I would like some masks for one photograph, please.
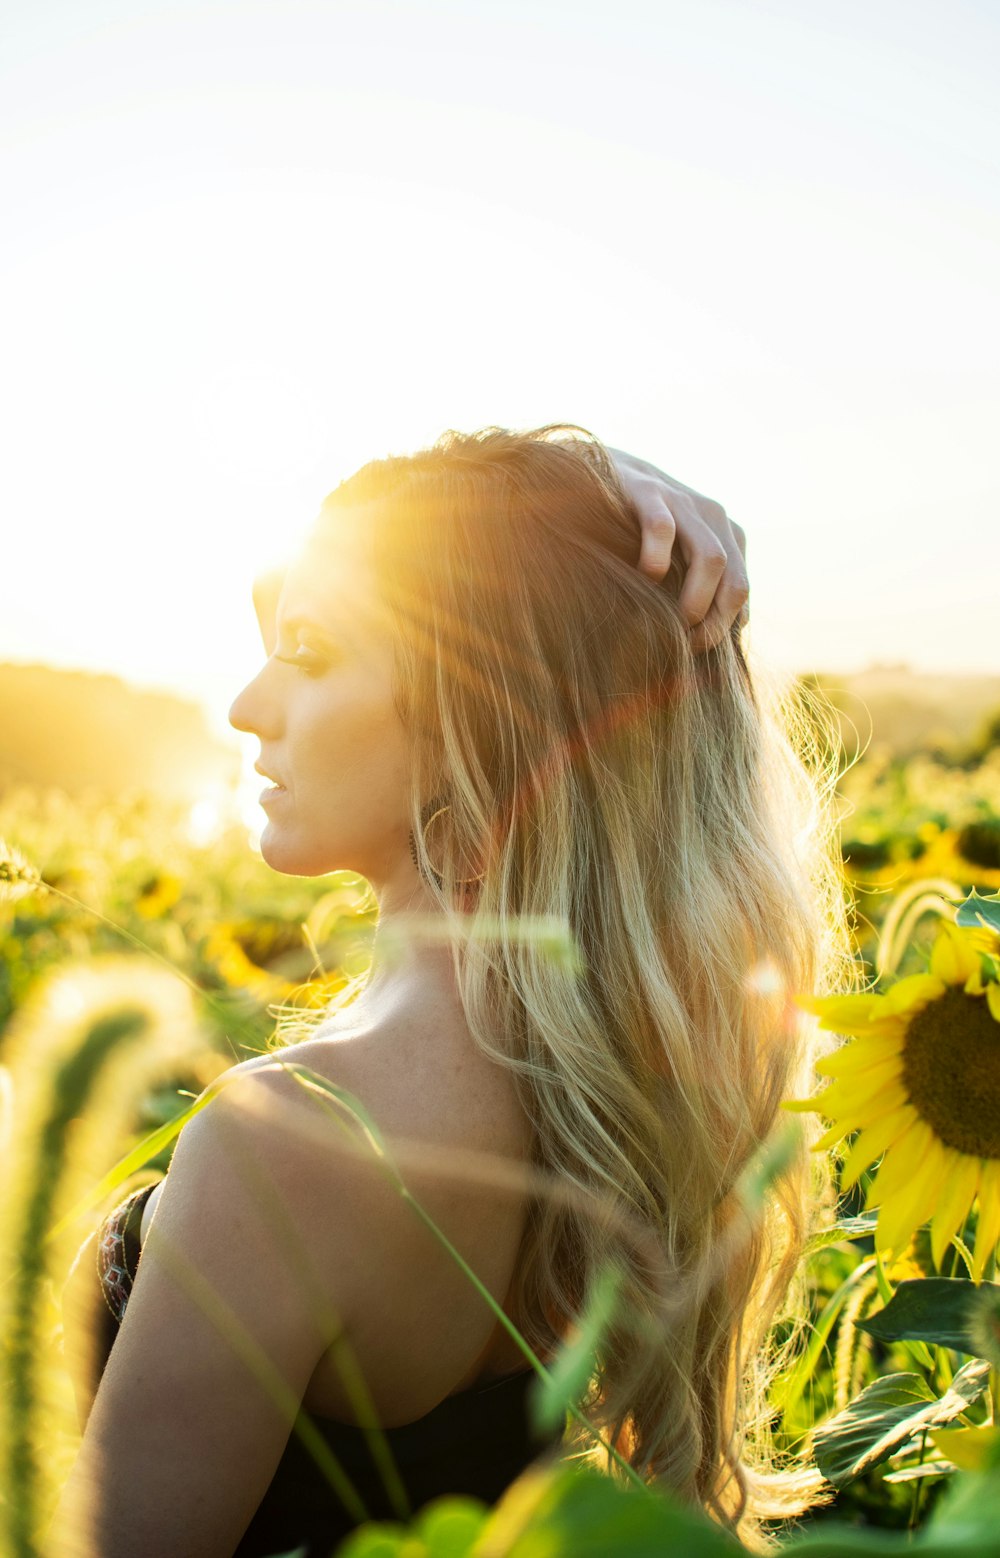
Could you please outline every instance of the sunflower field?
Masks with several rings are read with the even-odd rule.
[[[783,1104],[790,1116],[814,1111],[826,1122],[821,1144],[839,1163],[837,1214],[805,1252],[809,1315],[803,1348],[771,1390],[780,1447],[813,1460],[835,1492],[828,1503],[773,1537],[789,1554],[1000,1553],[1000,1293],[995,1262],[1000,1233],[1000,747],[988,744],[974,762],[951,763],[939,754],[857,761],[840,780],[844,869],[865,993],[802,1001],[842,1043],[819,1063],[815,1093]],[[75,1247],[136,1174],[160,1177],[192,1100],[231,1064],[267,1049],[278,1009],[315,1008],[367,968],[377,909],[366,882],[347,871],[318,879],[283,877],[265,867],[235,818],[205,834],[188,808],[136,794],[114,803],[22,788],[0,797],[0,1159],[4,1181],[4,1398],[0,1408],[0,1554],[44,1555],[41,1533],[80,1442],[67,1375],[60,1364],[60,1288]],[[741,1553],[733,1539],[663,1496],[564,1467],[516,1483],[494,1512],[462,1498],[431,1505],[412,1526],[362,1529],[341,1548],[350,1558]],[[575,1343],[559,1377],[577,1384],[599,1339],[600,1320]],[[90,1137],[77,1124],[89,1109],[100,1117]],[[91,1071],[82,1063],[82,1032],[94,1054]],[[199,1036],[195,1045],[177,1039],[186,1022]],[[122,1036],[142,1037],[129,1060]]]

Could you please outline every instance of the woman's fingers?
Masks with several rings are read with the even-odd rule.
[[[749,619],[749,584],[745,564],[746,537],[741,527],[732,523],[721,506],[703,498],[698,507],[691,495],[678,491],[666,499],[660,486],[655,497],[647,492],[640,513],[643,537],[638,567],[658,581],[667,573],[675,541],[686,563],[685,580],[678,603],[692,631],[691,644],[697,650],[717,645],[738,616],[743,626]]]
[[[724,587],[728,558],[726,549],[701,518],[695,515],[688,519],[683,527],[678,527],[679,544],[687,566],[684,582],[678,603],[690,626],[700,623],[708,616],[711,607],[716,603],[721,614],[729,596]],[[737,604],[733,609],[733,616],[738,608]]]
[[[678,602],[691,631],[691,646],[696,652],[719,643],[738,617],[742,627],[749,619],[749,584],[745,562],[746,538],[743,529],[730,521],[723,506],[619,450],[611,450],[618,472],[639,516],[641,528],[640,569],[658,582],[668,571],[675,544],[679,546],[686,565],[684,584]]]
[[[697,654],[714,647],[722,641],[730,631],[734,620],[738,620],[741,628],[749,622],[749,608],[745,605],[733,614],[722,613],[713,603],[703,620],[689,629],[689,641],[693,652]]]
[[[639,512],[641,527],[641,545],[638,567],[655,580],[663,579],[668,570],[677,533],[677,522],[675,516],[667,502],[664,489],[659,482],[643,481],[630,485],[629,492]]]
[[[692,517],[683,529],[678,525],[679,543],[688,566],[678,605],[691,627],[691,645],[696,651],[711,647],[720,642],[736,619],[742,617],[741,626],[749,619],[749,584],[745,564],[745,535],[737,533],[719,505],[714,526],[699,514]]]

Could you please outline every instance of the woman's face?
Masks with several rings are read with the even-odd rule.
[[[229,711],[231,725],[260,738],[259,770],[277,786],[264,791],[261,803],[269,819],[260,840],[261,855],[272,868],[287,874],[310,876],[344,868],[360,872],[376,890],[389,883],[405,889],[420,885],[408,848],[409,742],[392,700],[392,640],[367,553],[358,544],[343,545],[343,530],[321,524],[284,576],[279,594],[255,593],[261,633],[270,656],[257,676],[240,692]]]

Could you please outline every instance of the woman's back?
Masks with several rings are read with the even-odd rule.
[[[299,1095],[287,1123],[309,1126],[289,1139],[301,1199],[289,1227],[318,1305],[335,1310],[343,1300],[345,1267],[352,1267],[351,1292],[362,1295],[346,1325],[346,1341],[413,1507],[450,1488],[493,1499],[540,1449],[530,1430],[527,1399],[531,1371],[481,1296],[388,1180],[381,1197],[365,1199],[364,1233],[348,1239],[336,1189],[346,1160],[328,1147],[339,1135],[334,1118]],[[488,1153],[516,1162],[530,1151],[530,1133],[507,1076],[477,1051],[458,1011],[427,980],[388,1016],[326,1025],[317,1037],[233,1067],[234,1099],[245,1077],[280,1063],[298,1066],[358,1099],[394,1153],[406,1184],[501,1304],[512,1282],[524,1220],[524,1196],[510,1190],[510,1161],[502,1190],[490,1184]],[[275,1539],[330,1543],[356,1523],[293,1432],[237,1550],[242,1555],[270,1551]],[[400,1513],[356,1421],[356,1395],[345,1381],[340,1336],[316,1362],[300,1404],[355,1485],[368,1512],[385,1518]],[[167,1177],[152,1193],[135,1196],[100,1229],[97,1263],[107,1305],[99,1368],[105,1369],[124,1318]],[[286,1183],[274,1152],[282,1137],[271,1116],[255,1130],[253,1091],[248,1114],[241,1120],[235,1159],[254,1162],[249,1175]],[[82,1250],[67,1290],[67,1312],[94,1295],[92,1239]],[[283,1077],[290,1105],[298,1085]],[[227,1349],[232,1340],[220,1331],[216,1346]],[[131,1365],[137,1375],[144,1365],[141,1351]]]
[[[283,1062],[300,1064],[358,1097],[388,1143],[406,1184],[501,1305],[513,1284],[526,1214],[526,1194],[511,1188],[511,1163],[528,1165],[532,1130],[517,1098],[513,1076],[480,1053],[458,1006],[432,981],[408,990],[406,1006],[362,1028],[347,1010],[337,1027],[324,1028],[316,1037],[276,1053]],[[410,1423],[455,1391],[523,1368],[525,1359],[468,1278],[395,1190],[387,1190],[379,1226],[367,1228],[365,1243],[349,1253],[323,1234],[324,1192],[317,1197],[314,1254],[324,1288],[335,1296],[345,1255],[364,1262],[369,1272],[365,1300],[349,1340],[382,1424]],[[332,1350],[319,1361],[304,1398],[304,1407],[324,1415],[350,1418],[352,1405]],[[273,1057],[262,1057],[251,1066],[273,1064]]]
[[[382,1133],[405,1144],[403,1177],[499,1303],[503,1304],[513,1280],[524,1225],[525,1198],[510,1189],[510,1166],[491,1162],[491,1157],[525,1163],[530,1153],[530,1126],[517,1100],[512,1075],[486,1059],[476,1047],[463,1018],[433,987],[411,992],[404,1012],[363,1027],[347,1013],[312,1039],[280,1049],[233,1069],[248,1072],[279,1064],[306,1067],[330,1083],[356,1095]],[[523,1354],[443,1247],[410,1214],[392,1222],[406,1244],[396,1259],[372,1243],[349,1254],[371,1270],[363,1322],[349,1339],[382,1423],[408,1423],[454,1391],[507,1374],[524,1365]],[[351,1401],[332,1350],[317,1365],[303,1400],[305,1409],[325,1416],[351,1418]],[[323,1231],[323,1195],[315,1204],[315,1233],[308,1252],[333,1303],[347,1252]],[[160,1188],[156,1186],[143,1211],[140,1243],[147,1238]],[[317,1179],[325,1178],[322,1113],[317,1108]],[[388,1283],[384,1271],[401,1263],[404,1281]]]

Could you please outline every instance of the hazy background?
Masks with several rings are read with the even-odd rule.
[[[4,574],[0,661],[92,669],[197,698],[220,733],[230,700],[261,660],[249,593],[253,573],[287,546],[337,480],[371,456],[420,446],[446,428],[573,420],[719,499],[748,532],[753,651],[783,670],[850,674],[880,660],[925,673],[1000,674],[997,425],[1000,9],[995,4],[793,0],[413,2],[35,3],[6,9],[0,45],[0,157]]]

